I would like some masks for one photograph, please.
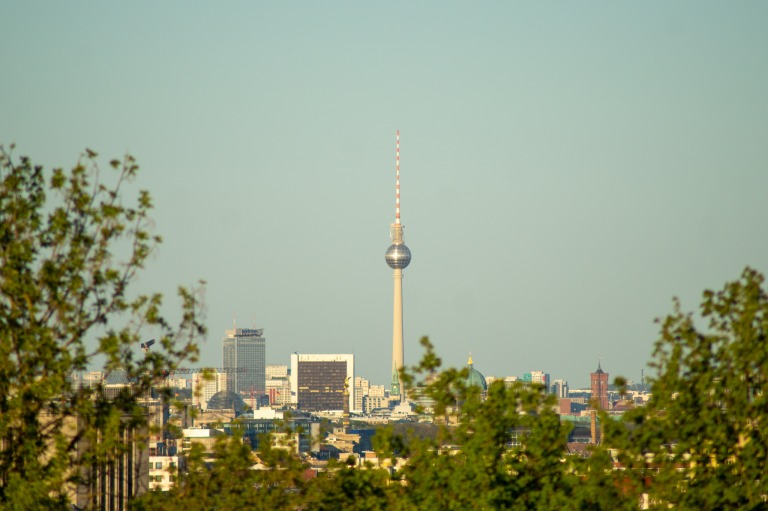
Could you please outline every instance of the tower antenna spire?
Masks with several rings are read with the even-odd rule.
[[[390,225],[390,236],[394,244],[403,245],[403,226],[401,225],[400,212],[400,134],[398,129],[396,132],[396,197],[395,222]]]
[[[396,208],[395,223],[400,225],[400,138],[399,129],[396,132]]]

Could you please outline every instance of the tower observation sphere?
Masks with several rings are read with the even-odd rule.
[[[404,244],[392,244],[387,250],[385,254],[385,259],[388,265],[393,269],[403,269],[407,267],[411,260],[411,253],[408,247]]]

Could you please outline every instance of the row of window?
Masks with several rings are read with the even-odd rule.
[[[155,462],[155,464],[154,468],[157,469],[163,469],[163,462]],[[176,464],[175,462],[170,462],[168,468],[171,469],[175,469],[177,465]]]
[[[164,475],[150,475],[149,478],[149,482],[151,482],[162,483],[165,477]],[[177,478],[175,475],[171,475],[169,479],[170,482],[172,483],[176,482]]]

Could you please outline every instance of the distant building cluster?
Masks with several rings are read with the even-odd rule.
[[[149,442],[138,442],[139,436],[126,429],[124,440],[130,444],[130,485],[124,480],[128,458],[96,469],[95,487],[72,488],[73,501],[83,505],[118,506],[147,490],[167,491],[180,481],[187,469],[187,453],[197,444],[211,457],[218,437],[232,434],[235,427],[257,453],[267,432],[271,434],[272,447],[287,449],[313,462],[352,456],[360,464],[376,460],[370,441],[376,425],[391,422],[429,421],[434,402],[416,390],[411,396],[401,390],[396,394],[387,388],[355,373],[355,356],[351,354],[291,354],[289,364],[266,364],[266,342],[261,329],[228,330],[222,341],[223,368],[195,372],[188,378],[170,375],[156,386],[175,388],[177,397],[187,392],[183,407],[171,407],[152,393],[139,399],[146,412],[150,427],[142,433],[149,437]],[[467,365],[465,385],[476,388],[483,399],[492,384],[536,386],[556,399],[556,410],[562,421],[571,422],[569,445],[600,443],[602,429],[596,411],[617,414],[649,398],[642,386],[630,385],[622,395],[609,384],[609,376],[600,363],[590,375],[590,388],[572,390],[565,379],[553,379],[547,371],[531,370],[520,376],[484,376],[470,355]],[[132,385],[127,375],[92,371],[72,376],[74,385],[99,389],[109,398],[132,390]],[[324,419],[340,425],[324,432],[319,426]],[[119,490],[99,493],[103,484]],[[423,384],[429,384],[437,377],[436,373],[428,376]],[[169,435],[171,424],[180,436]]]

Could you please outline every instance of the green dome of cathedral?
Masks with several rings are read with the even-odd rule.
[[[466,386],[475,386],[480,387],[482,391],[487,391],[487,383],[484,375],[473,367],[473,361],[470,355],[468,362],[468,375],[466,379]]]

